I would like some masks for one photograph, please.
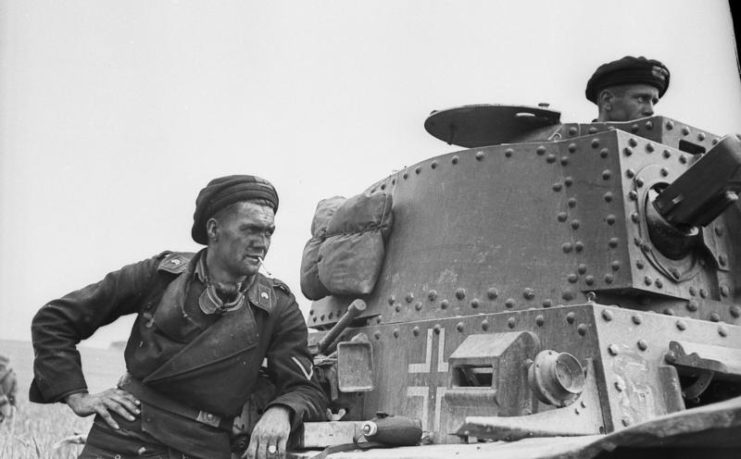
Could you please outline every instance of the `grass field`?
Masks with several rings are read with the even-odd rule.
[[[66,444],[55,447],[55,443],[76,433],[88,433],[93,417],[79,418],[64,404],[42,405],[28,402],[28,388],[32,379],[33,350],[29,342],[0,340],[0,352],[10,358],[12,366],[18,378],[18,409],[13,417],[0,425],[0,458],[5,459],[50,458],[75,458],[81,449],[80,445]],[[90,391],[95,392],[113,386],[124,371],[123,355],[121,350],[81,348],[83,366]]]

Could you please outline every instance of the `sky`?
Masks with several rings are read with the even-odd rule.
[[[299,270],[302,248],[310,236],[311,220],[317,201],[335,195],[352,196],[397,170],[456,149],[426,134],[422,124],[432,110],[479,103],[535,106],[546,101],[567,122],[587,122],[596,116],[596,108],[583,97],[586,81],[599,64],[628,55],[642,55],[663,61],[672,72],[670,87],[656,112],[717,134],[741,132],[741,87],[728,4],[726,0],[501,0],[497,1],[387,0],[204,1],[149,0],[0,0],[0,338],[29,340],[31,317],[46,302],[101,279],[106,273],[165,250],[194,251],[200,248],[189,236],[197,192],[213,177],[238,173],[262,175],[276,185],[281,199],[276,232],[265,266],[294,290],[305,313],[311,303],[300,295]],[[129,317],[99,331],[88,343],[100,346],[126,338],[132,322]]]

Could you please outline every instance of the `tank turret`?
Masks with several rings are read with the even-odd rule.
[[[480,439],[496,440],[538,436],[608,434],[691,408],[741,396],[741,210],[736,202],[741,185],[741,140],[736,136],[722,137],[667,117],[655,116],[625,123],[560,123],[560,114],[543,106],[536,108],[479,105],[432,113],[425,125],[428,132],[449,143],[469,147],[406,167],[359,192],[366,197],[382,194],[392,202],[393,224],[384,232],[382,257],[369,294],[327,290],[327,295],[313,303],[307,319],[317,341],[346,314],[352,302],[362,298],[364,309],[352,308],[352,322],[345,317],[337,348],[327,364],[334,410],[343,410],[346,422],[368,420],[380,411],[419,420],[431,443],[457,443]],[[319,278],[330,271],[319,262]],[[364,384],[347,384],[344,380],[364,380]],[[353,269],[346,256],[344,269]]]

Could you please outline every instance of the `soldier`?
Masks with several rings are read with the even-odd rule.
[[[10,366],[10,362],[8,358],[1,354],[0,355],[0,423],[11,416],[15,407],[17,386],[16,375]]]
[[[627,56],[621,59],[601,65],[588,81],[586,89],[586,98],[598,106],[598,115],[597,122],[623,122],[654,115],[653,107],[665,93],[669,85],[670,77],[670,72],[660,61],[639,57]]]
[[[36,357],[29,400],[42,403],[65,401],[78,416],[96,415],[81,458],[147,457],[230,458],[229,434],[235,417],[260,383],[258,375],[263,360],[267,359],[267,373],[275,387],[275,395],[254,428],[246,455],[251,458],[284,457],[288,436],[306,419],[323,419],[326,402],[324,394],[312,378],[312,358],[307,347],[307,329],[301,313],[287,285],[257,273],[270,244],[278,202],[277,192],[268,181],[255,176],[237,175],[214,179],[198,194],[191,233],[194,241],[207,247],[195,254],[166,252],[110,273],[101,281],[46,304],[36,315],[31,326]],[[128,373],[116,388],[89,395],[75,344],[91,336],[96,329],[125,314],[138,314],[124,353]]]

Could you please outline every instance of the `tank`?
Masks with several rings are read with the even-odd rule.
[[[477,105],[432,112],[424,128],[437,138],[464,149],[423,160],[357,191],[364,197],[382,193],[392,197],[393,225],[385,240],[384,255],[371,290],[364,294],[331,294],[312,303],[308,318],[319,369],[332,404],[334,423],[307,423],[301,445],[315,448],[357,441],[360,424],[382,413],[416,420],[424,431],[423,445],[395,455],[387,449],[382,457],[491,457],[505,439],[507,448],[541,448],[516,457],[593,457],[617,447],[696,447],[728,452],[740,448],[741,401],[741,209],[736,201],[741,187],[741,138],[733,135],[723,137],[668,117],[656,116],[624,123],[561,123],[559,113],[547,107]],[[356,457],[349,452],[330,457]]]

